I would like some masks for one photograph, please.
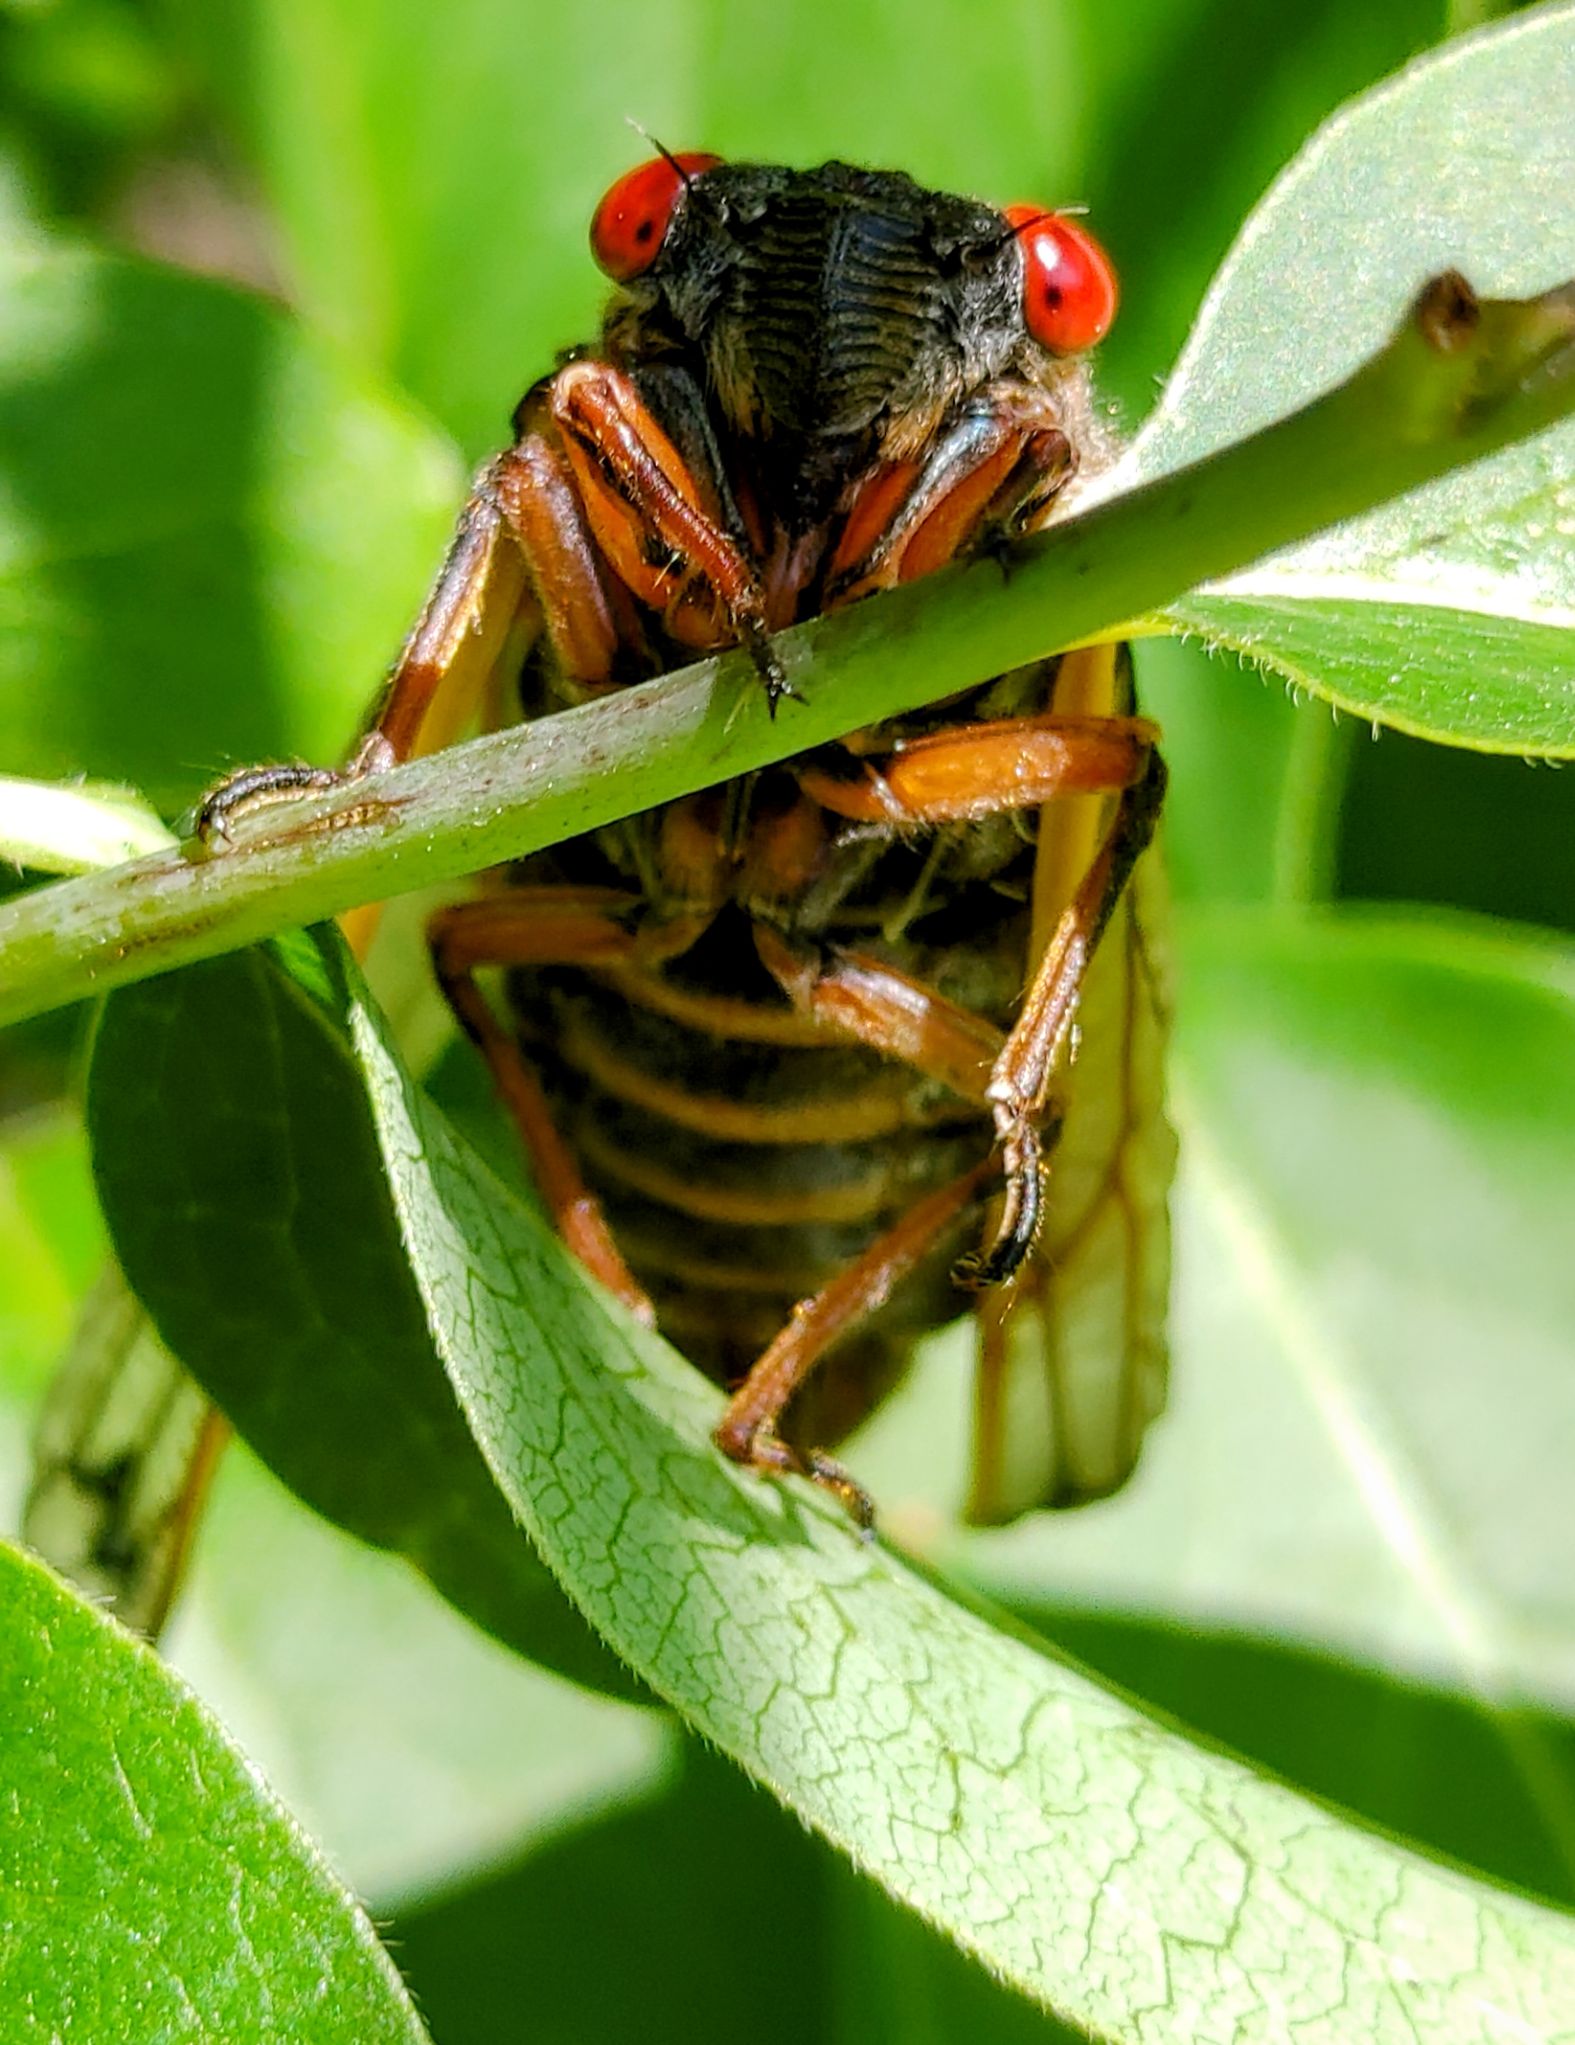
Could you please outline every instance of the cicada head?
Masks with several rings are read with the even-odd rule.
[[[1060,217],[1030,206],[1005,210],[927,189],[902,173],[867,171],[837,161],[804,171],[691,156],[659,159],[618,182],[604,201],[591,239],[599,261],[624,287],[607,320],[606,351],[626,366],[677,360],[706,394],[720,438],[746,445],[772,502],[791,524],[812,525],[832,508],[848,479],[877,459],[904,459],[924,448],[974,392],[1006,374],[1067,387],[1070,418],[1089,413],[1081,353],[1104,328],[1085,308],[1090,274],[1113,312],[1114,277],[1089,237],[1077,230],[1076,254],[1093,251],[1076,270],[1057,235]]]

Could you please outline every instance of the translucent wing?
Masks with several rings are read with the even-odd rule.
[[[70,1347],[48,1392],[35,1435],[33,1483],[24,1512],[23,1538],[90,1597],[107,1602],[124,1624],[152,1636],[165,1619],[210,1474],[227,1429],[221,1416],[158,1339],[118,1272],[110,1270],[86,1300]]]
[[[967,1518],[996,1524],[1038,1507],[1068,1505],[1109,1493],[1125,1480],[1137,1458],[1146,1427],[1164,1404],[1167,1357],[1165,1329],[1170,1263],[1168,1202],[1177,1146],[1164,1112],[1163,1067],[1170,1008],[1164,938],[1164,876],[1155,849],[1143,855],[1106,929],[1084,980],[1073,1043],[1058,1091],[1064,1120],[1047,1168],[1045,1220],[1034,1251],[1015,1284],[984,1295],[979,1304],[973,1468]],[[1082,797],[1042,811],[1035,928],[1047,934],[1074,889],[1104,828],[1109,804]],[[1065,663],[1076,697],[1055,707],[1097,714],[1131,708],[1130,671],[1124,649],[1107,648]]]

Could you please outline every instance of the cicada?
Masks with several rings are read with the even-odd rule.
[[[429,925],[437,980],[489,1066],[558,1231],[587,1270],[731,1393],[715,1441],[737,1463],[820,1480],[864,1519],[868,1501],[831,1452],[901,1377],[921,1336],[967,1313],[975,1327],[976,1427],[969,1517],[988,1523],[1101,1495],[1123,1482],[1164,1393],[1171,1137],[1161,1099],[1166,1000],[1150,846],[1165,786],[1155,727],[1136,713],[1128,652],[1107,644],[1048,657],[909,714],[531,856]],[[467,704],[531,721],[733,645],[746,649],[780,720],[794,715],[772,634],[1043,527],[1110,455],[1085,359],[1116,311],[1114,270],[1081,222],[1037,205],[995,207],[838,162],[803,171],[664,152],[617,181],[594,212],[590,248],[616,288],[596,344],[571,351],[517,406],[512,443],[477,476],[441,571],[346,772],[372,772],[443,741]],[[255,796],[323,778],[287,767],[234,776],[206,804],[210,836]]]

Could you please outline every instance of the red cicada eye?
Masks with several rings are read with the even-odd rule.
[[[703,152],[689,152],[670,157],[657,157],[622,176],[608,191],[595,212],[590,232],[591,251],[599,267],[615,281],[625,282],[641,274],[654,261],[662,245],[675,204],[689,179],[719,164],[720,158]]]
[[[1006,221],[1017,231],[1024,255],[1024,313],[1028,330],[1041,344],[1059,354],[1074,354],[1093,346],[1107,334],[1117,310],[1119,291],[1114,267],[1097,241],[1074,221],[1030,204],[1014,204],[1003,209]]]

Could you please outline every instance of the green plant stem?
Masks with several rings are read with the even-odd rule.
[[[1331,899],[1338,854],[1337,828],[1347,783],[1352,743],[1358,724],[1326,706],[1308,704],[1297,721],[1288,754],[1272,850],[1272,900],[1293,907]]]
[[[980,560],[783,634],[777,645],[801,700],[770,719],[751,668],[737,653],[699,663],[680,674],[261,815],[221,857],[193,847],[33,892],[0,914],[0,1022],[10,1021],[410,889],[465,875],[833,739],[1067,646],[1142,628],[1185,591],[1546,427],[1575,409],[1575,284],[1529,301],[1474,304],[1456,279],[1428,286],[1394,339],[1344,386],[1206,461],[1108,501],[1015,549],[1008,566]]]
[[[1511,11],[1513,0],[1446,0],[1443,23],[1443,34],[1447,38],[1470,32]]]

